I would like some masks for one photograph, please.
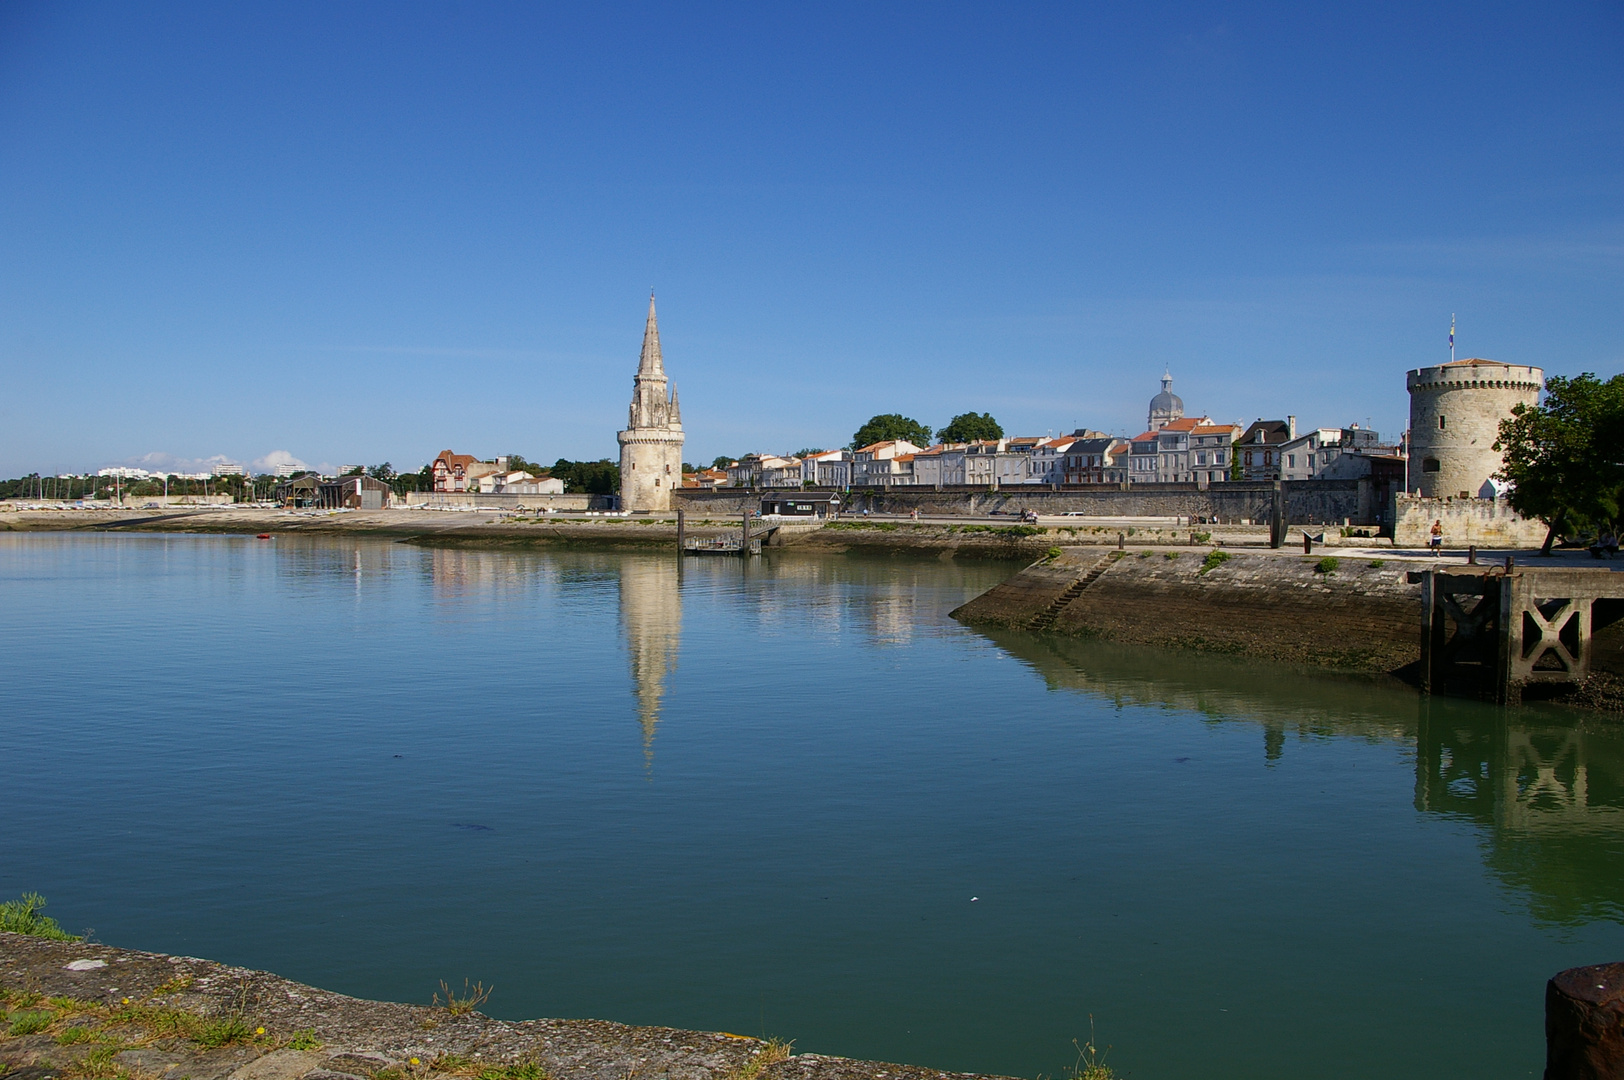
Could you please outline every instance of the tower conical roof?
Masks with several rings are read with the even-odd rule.
[[[651,292],[649,307],[639,367],[639,375],[664,375],[657,323],[654,294]]]

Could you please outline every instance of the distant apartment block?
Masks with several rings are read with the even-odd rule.
[[[1335,461],[1345,455],[1392,455],[1395,448],[1381,446],[1378,431],[1353,424],[1346,428],[1315,428],[1279,446],[1279,478],[1285,480],[1301,480],[1324,479]]]

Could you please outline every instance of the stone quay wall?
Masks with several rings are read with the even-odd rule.
[[[1446,546],[1456,548],[1467,546],[1528,548],[1542,545],[1547,532],[1545,523],[1537,519],[1526,519],[1517,514],[1505,499],[1426,498],[1418,495],[1400,494],[1395,496],[1394,529],[1394,546],[1425,546],[1429,541],[1433,521],[1441,521]]]
[[[1275,495],[1271,482],[1233,482],[1201,487],[1195,484],[1154,484],[1113,487],[1050,488],[1031,486],[991,489],[983,487],[929,488],[905,486],[854,490],[842,493],[843,513],[867,507],[877,513],[907,514],[916,509],[925,515],[976,516],[998,511],[1015,515],[1030,509],[1043,516],[1073,513],[1102,518],[1160,517],[1191,517],[1228,523],[1267,522]],[[1369,480],[1339,481],[1288,481],[1280,485],[1290,523],[1376,524],[1384,513]],[[673,492],[673,507],[715,515],[759,509],[761,490],[724,488],[711,490],[686,489]]]
[[[1322,569],[1326,555],[1300,557],[1238,553],[1204,570],[1205,550],[1100,552],[1067,548],[1060,559],[1035,564],[956,610],[954,616],[969,624],[1026,628],[1074,583],[1103,565],[1104,571],[1055,615],[1051,632],[1120,642],[1243,654],[1351,671],[1396,673],[1419,660],[1420,588],[1408,582],[1405,563],[1367,558],[1335,558],[1335,568]]]
[[[408,492],[404,504],[409,508],[451,507],[485,507],[515,510],[522,508],[530,510],[547,509],[565,511],[608,510],[613,508],[614,497],[585,494],[532,494],[453,492]]]

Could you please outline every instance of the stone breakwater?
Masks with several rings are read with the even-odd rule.
[[[1038,562],[956,610],[953,615],[968,624],[1041,630],[1126,643],[1244,654],[1349,671],[1397,673],[1419,660],[1419,586],[1407,582],[1409,563],[1365,557],[1293,556],[1223,552],[1209,560],[1207,550],[1175,549],[1111,552],[1068,547],[1059,558]]]
[[[783,1045],[731,1034],[633,1026],[593,1020],[500,1021],[472,1011],[454,1015],[447,1008],[364,1001],[292,982],[268,973],[195,959],[0,933],[0,985],[12,1023],[0,1029],[0,1075],[9,1080],[362,1080],[625,1080],[637,1076],[685,1080],[971,1080],[971,1074],[789,1052]]]

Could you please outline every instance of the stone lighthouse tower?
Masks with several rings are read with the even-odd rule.
[[[1489,479],[1502,465],[1502,455],[1493,449],[1500,423],[1517,404],[1537,405],[1544,380],[1540,367],[1507,364],[1474,357],[1409,371],[1406,381],[1410,396],[1410,440],[1407,489],[1429,498],[1493,496]]]
[[[651,295],[639,366],[634,382],[627,429],[620,432],[621,508],[627,510],[667,511],[672,507],[671,489],[681,484],[682,449],[684,438],[677,395],[664,372],[653,295]]]

